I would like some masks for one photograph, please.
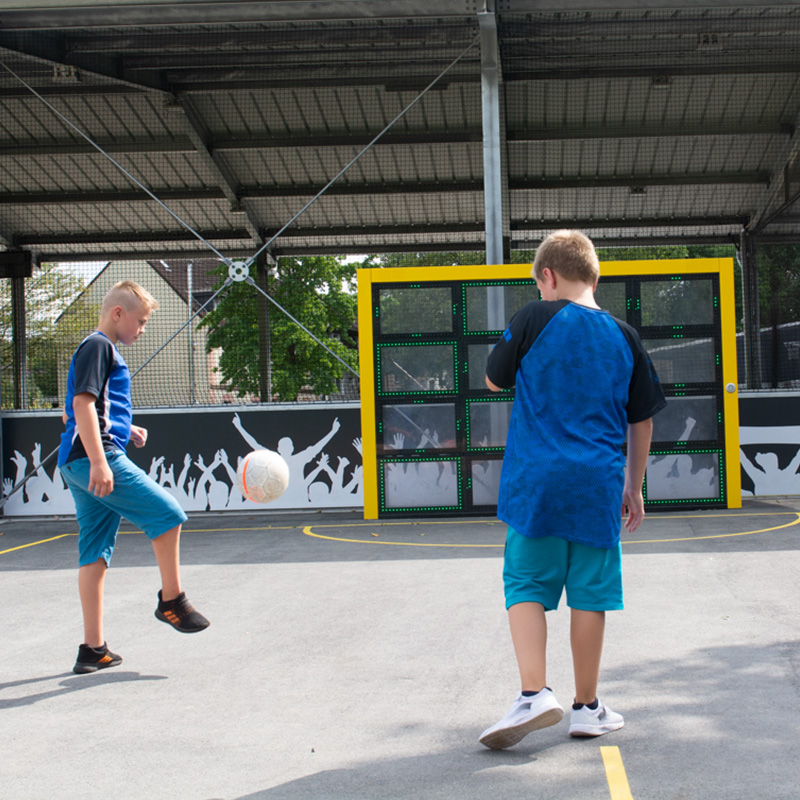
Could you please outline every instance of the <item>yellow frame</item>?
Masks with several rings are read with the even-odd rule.
[[[376,426],[372,289],[374,284],[393,283],[417,283],[435,281],[473,281],[526,279],[531,277],[531,264],[514,265],[396,268],[374,268],[358,270],[358,305],[364,510],[364,519],[378,519],[378,486]],[[729,258],[691,259],[601,262],[601,273],[605,276],[671,275],[682,274],[715,273],[719,275],[723,387],[733,385],[734,392],[723,391],[723,404],[725,424],[724,452],[727,508],[741,508],[741,475],[739,467],[739,424],[733,260]]]

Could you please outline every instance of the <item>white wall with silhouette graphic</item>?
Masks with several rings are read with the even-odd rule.
[[[751,395],[743,394],[740,398],[740,457],[742,472],[742,495],[747,496],[767,496],[800,495],[800,393],[755,393]]]
[[[134,421],[150,431],[146,448],[128,447],[128,455],[164,488],[176,497],[186,511],[203,511],[353,508],[363,507],[360,418],[357,404],[268,408],[229,407],[199,411],[184,409],[135,412]],[[48,413],[9,414],[2,418],[3,497],[27,474],[36,470],[23,488],[10,496],[3,509],[5,516],[74,515],[73,500],[57,469],[55,458],[43,465],[42,461],[57,446],[63,427],[59,415]],[[243,499],[236,486],[236,471],[240,458],[259,447],[278,451],[290,467],[290,488],[277,500],[264,507]]]
[[[142,411],[135,413],[136,422],[150,429],[149,445],[141,451],[129,446],[129,455],[189,511],[363,508],[360,410],[357,404],[260,408],[237,406],[198,410],[185,409]],[[740,454],[743,496],[800,495],[800,393],[752,393],[740,396]],[[23,476],[36,469],[24,488],[10,497],[3,510],[5,516],[73,515],[73,503],[53,460],[40,467],[42,460],[56,447],[63,428],[59,414],[54,412],[6,413],[2,419],[2,477],[4,498]],[[236,488],[235,473],[239,461],[248,451],[262,446],[280,452],[290,466],[291,486],[280,499],[264,507],[244,500]],[[665,472],[665,485],[686,475],[696,489],[718,483],[715,475],[705,476],[713,465],[693,464],[689,470],[666,459],[653,459],[650,469]],[[433,463],[410,468],[431,470],[430,482],[444,492],[452,480],[450,465]]]

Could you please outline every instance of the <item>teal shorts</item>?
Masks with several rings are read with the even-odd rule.
[[[547,611],[557,609],[562,593],[566,589],[568,606],[574,609],[592,611],[622,610],[623,606],[621,556],[621,545],[609,549],[597,548],[552,537],[533,538],[524,536],[509,527],[507,536],[503,574],[507,609],[521,602],[534,602],[542,604]]]
[[[74,499],[79,530],[78,546],[80,567],[102,559],[110,564],[116,542],[118,530],[123,517],[142,529],[149,539],[154,539],[186,521],[187,517],[177,500],[130,460],[123,451],[106,452],[106,458],[114,477],[114,489],[109,495],[99,498],[88,490],[90,467],[89,458],[81,458],[71,461],[60,467],[60,471]]]

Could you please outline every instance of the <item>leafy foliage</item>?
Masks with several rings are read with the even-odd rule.
[[[209,329],[208,350],[221,349],[218,368],[228,388],[239,397],[255,396],[263,399],[296,400],[303,390],[322,395],[336,393],[338,380],[349,370],[271,302],[268,307],[271,366],[271,398],[264,396],[265,377],[262,373],[266,363],[261,352],[263,308],[268,301],[248,283],[236,283],[231,286],[211,312],[202,321],[201,326]],[[354,333],[356,316],[355,263],[345,264],[334,257],[280,258],[276,276],[270,277],[267,290],[271,297],[325,344],[348,365],[357,370],[357,345]],[[217,287],[222,285],[228,267],[219,267],[220,280]]]
[[[65,370],[75,349],[87,332],[85,325],[72,313],[62,316],[85,286],[84,281],[65,267],[49,263],[34,271],[33,277],[25,279],[26,333],[26,348],[28,368],[27,395],[23,402],[26,408],[48,408],[59,400],[58,369]],[[2,402],[4,408],[14,408],[13,364],[14,356],[13,335],[13,314],[10,280],[1,280],[0,285],[0,369],[2,376]]]
[[[455,251],[441,252],[436,251],[432,252],[423,252],[384,254],[377,256],[370,256],[367,261],[363,262],[362,266],[366,267],[370,266],[390,268],[399,267],[479,265],[484,263],[485,255],[482,251]]]
[[[800,320],[800,244],[774,244],[759,246],[757,259],[759,276],[760,315],[762,326],[772,326]]]

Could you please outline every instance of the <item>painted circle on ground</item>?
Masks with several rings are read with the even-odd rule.
[[[326,528],[360,527],[379,528],[389,526],[432,524],[442,525],[467,524],[463,519],[450,522],[432,522],[421,523],[417,522],[367,523],[352,525],[313,525],[303,526],[302,531],[304,535],[314,538],[346,543],[409,547],[469,548],[476,549],[503,548],[505,544],[445,543],[398,541],[385,540],[372,531],[373,539],[357,539],[345,537],[332,536],[314,532],[315,529]],[[755,514],[731,514],[711,515],[705,519],[726,516],[785,516],[789,514],[795,518],[784,524],[747,531],[735,531],[729,533],[683,537],[647,539],[623,541],[623,545],[657,544],[730,538],[756,535],[793,527],[800,523],[800,512],[780,512],[773,514],[768,512]],[[474,525],[480,521],[471,521]],[[683,520],[688,517],[678,517]]]

